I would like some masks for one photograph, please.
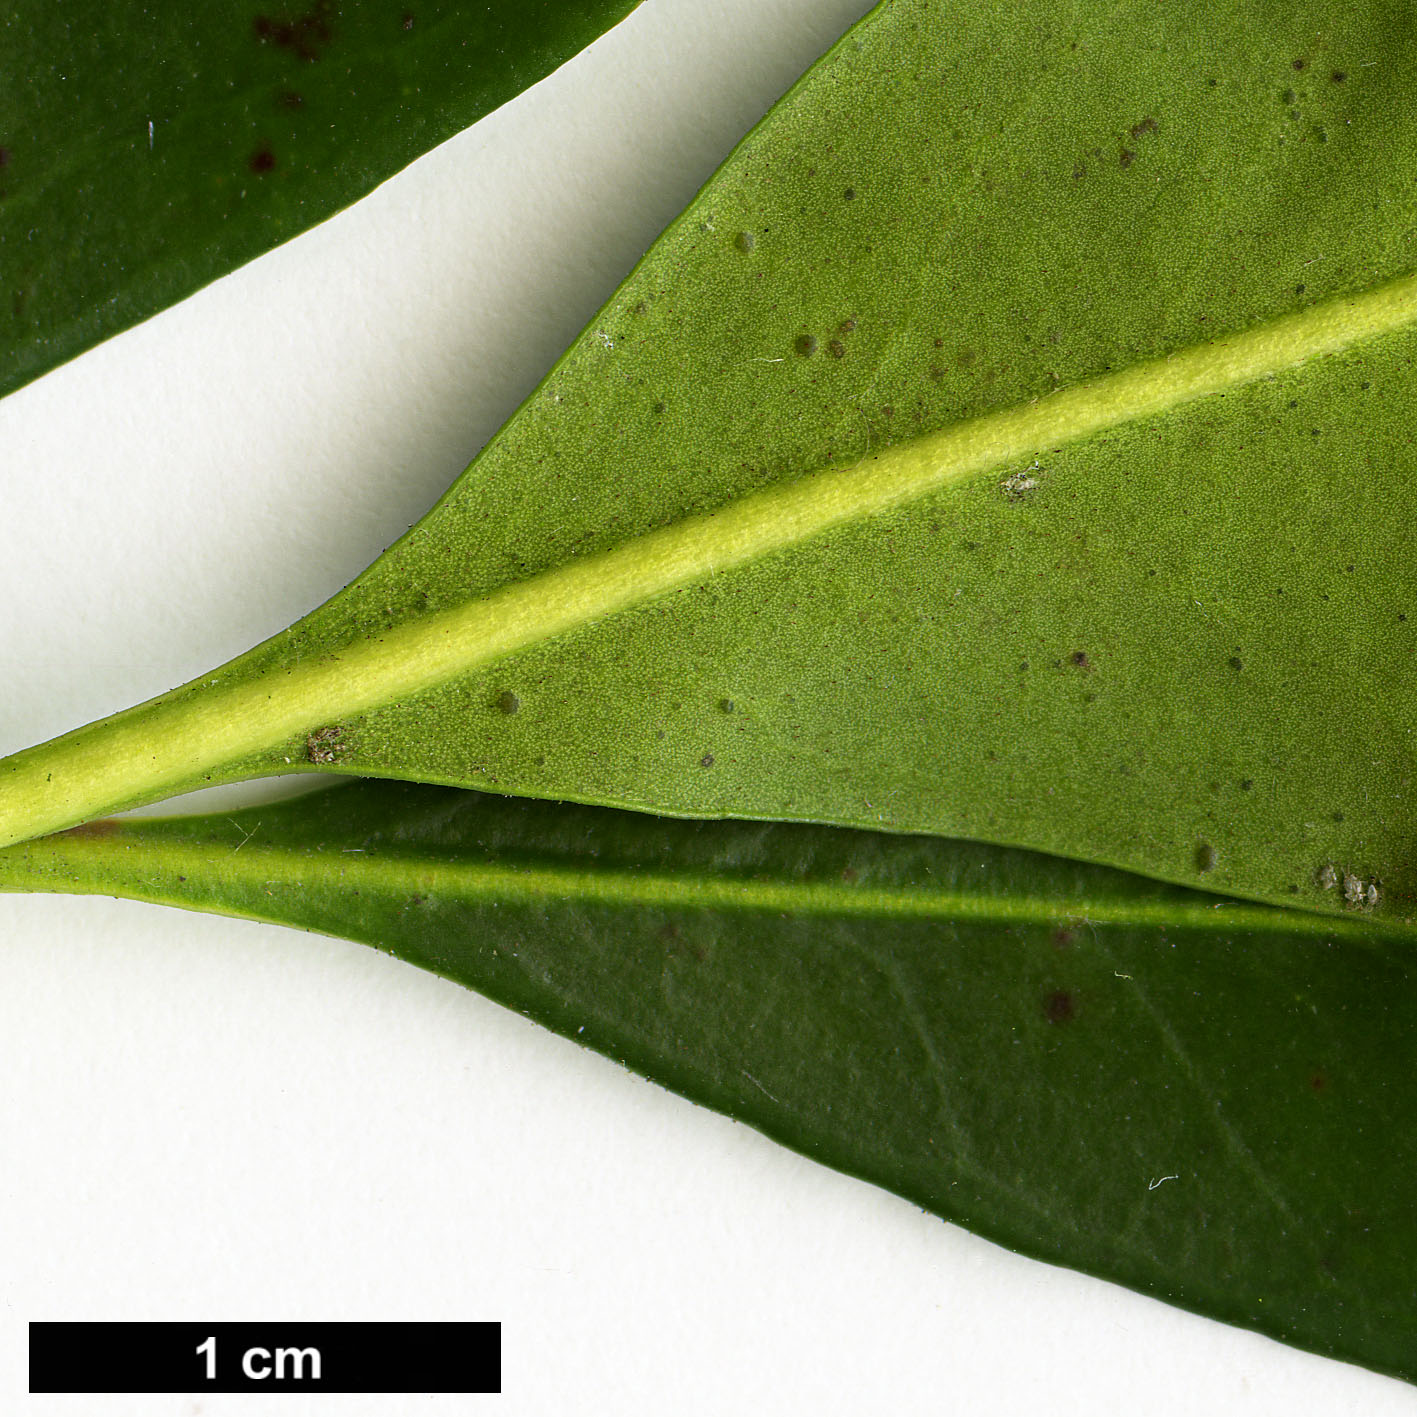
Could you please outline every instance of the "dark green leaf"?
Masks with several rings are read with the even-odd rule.
[[[122,330],[350,204],[410,161],[539,80],[628,13],[638,0],[484,0],[472,5],[433,0],[381,3],[376,0],[228,0],[168,12],[134,2],[66,4],[16,0],[0,18],[5,76],[0,92],[0,393],[6,393],[107,336]]]
[[[230,816],[98,824],[0,853],[0,887],[117,894],[345,934],[468,985],[804,1152],[1032,1255],[1084,1269],[1199,1311],[1411,1379],[1417,1377],[1417,1217],[1406,1193],[1417,1158],[1417,1048],[1410,1023],[1417,1005],[1410,930],[1226,901],[1095,867],[975,844],[786,825],[665,822],[604,810],[502,800],[446,789],[368,782]]]

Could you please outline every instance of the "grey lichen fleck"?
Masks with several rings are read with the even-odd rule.
[[[1378,904],[1380,893],[1376,882],[1367,882],[1346,871],[1343,876],[1343,888],[1345,903],[1354,908],[1373,908]]]
[[[1031,474],[1039,470],[1039,464],[1035,461],[1028,469],[1014,473],[1001,481],[999,485],[1001,491],[1007,500],[1015,502],[1023,500],[1038,488],[1038,480]]]
[[[317,765],[328,765],[340,761],[346,754],[348,746],[344,740],[345,729],[339,725],[331,725],[318,730],[306,738],[306,754],[309,761]]]

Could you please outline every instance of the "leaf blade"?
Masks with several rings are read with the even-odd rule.
[[[368,714],[337,693],[271,723],[267,749],[228,736],[138,795],[96,792],[11,836],[196,783],[309,765],[683,813],[826,820],[1026,844],[1274,901],[1342,911],[1345,875],[1402,917],[1413,911],[1409,630],[1415,576],[1403,531],[1412,416],[1407,328],[1286,371],[1282,351],[1257,381],[1114,428],[1050,452],[1047,466],[945,490],[585,626],[546,616],[543,645],[419,695],[416,674]],[[1156,50],[1133,72],[1128,23],[1095,33],[1076,15],[978,16],[953,29],[929,9],[900,3],[869,16],[758,129],[437,510],[343,595],[299,626],[176,700],[178,715],[137,727],[118,779],[182,721],[201,744],[210,718],[237,723],[269,691],[338,656],[330,682],[405,633],[424,649],[448,612],[498,621],[542,575],[572,612],[576,569],[676,525],[685,543],[715,510],[847,480],[831,470],[874,435],[897,454],[1009,414],[1105,385],[1114,364],[1134,373],[1309,326],[1412,269],[1412,225],[1398,203],[1355,227],[1342,205],[1375,179],[1405,191],[1417,138],[1406,112],[1392,123],[1382,95],[1417,63],[1410,35],[1381,9],[1345,12],[1326,53],[1389,52],[1379,75],[1310,82],[1303,101],[1343,139],[1296,143],[1271,80],[1295,75],[1321,7],[1276,17],[1253,10],[1238,29],[1207,13],[1168,17]],[[1097,189],[1062,159],[1125,112],[1163,102]],[[14,758],[0,787],[23,822],[55,757]],[[982,368],[974,346],[934,353],[976,326],[1003,352]],[[1186,55],[1212,54],[1226,84],[1200,84]],[[1271,192],[1321,194],[1281,223]],[[115,762],[109,728],[70,746]],[[1069,335],[1061,353],[1035,333],[1055,318]],[[798,353],[800,315],[828,341]],[[963,119],[989,98],[997,126]],[[915,420],[904,437],[888,431],[902,409]],[[1178,226],[1200,249],[1177,255]]]
[[[221,5],[155,30],[144,8],[128,4],[87,6],[81,20],[38,3],[13,7],[6,21],[7,47],[19,81],[0,92],[0,251],[8,279],[0,336],[0,397],[349,205],[405,165],[541,79],[627,15],[638,0],[588,0],[574,5],[461,7],[436,1],[409,9],[313,0],[306,6]]]
[[[0,887],[113,892],[350,935],[474,988],[796,1148],[1021,1250],[1411,1381],[1413,1223],[1403,1197],[1411,1159],[1410,934],[1358,922],[1228,903],[1094,867],[961,843],[782,825],[683,823],[371,782],[230,816],[105,824],[0,853]],[[878,913],[881,898],[911,901],[912,915]],[[1025,919],[1012,906],[1031,897],[1049,909]]]

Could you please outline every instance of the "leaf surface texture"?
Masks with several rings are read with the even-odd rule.
[[[1413,468],[1414,232],[1417,114],[1403,97],[1417,73],[1417,33],[1401,6],[1114,7],[1027,5],[959,14],[919,0],[894,0],[860,23],[756,129],[437,508],[347,591],[286,634],[160,705],[9,765],[11,795],[53,796],[49,827],[194,784],[307,766],[690,814],[814,820],[1019,844],[1271,901],[1410,917],[1414,894],[1411,725],[1417,609],[1407,503]],[[123,785],[95,764],[141,760],[147,779]]]

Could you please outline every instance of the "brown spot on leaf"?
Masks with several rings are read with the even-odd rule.
[[[1047,1020],[1054,1024],[1064,1024],[1072,1021],[1076,1015],[1076,1005],[1072,994],[1065,990],[1055,990],[1048,994],[1044,1000],[1043,1011]]]
[[[279,102],[281,107],[288,109],[299,109],[303,104],[303,97],[299,92],[292,90],[285,90],[280,96]]]
[[[836,359],[841,359],[845,354],[846,350],[844,345],[839,339],[833,339],[828,342],[827,350],[830,356]]]
[[[112,818],[105,818],[77,825],[61,834],[72,838],[91,839],[102,839],[121,831],[121,824]]]
[[[715,762],[715,757],[711,754],[705,754],[700,761],[701,766],[705,768],[711,768]]]
[[[411,13],[405,12],[401,21],[401,26],[404,31],[411,31],[414,25],[414,17]]]
[[[316,0],[309,10],[291,19],[280,19],[258,14],[253,23],[253,30],[258,43],[273,44],[305,62],[316,62],[333,39],[331,19],[334,8],[333,0]]]
[[[1061,949],[1069,947],[1077,940],[1077,930],[1071,927],[1059,927],[1053,931],[1051,938],[1052,944],[1057,948]]]
[[[1070,661],[1074,667],[1085,670],[1091,670],[1093,666],[1087,654],[1083,651],[1079,650],[1074,652],[1070,657]]]
[[[251,155],[248,165],[252,173],[263,174],[272,170],[276,165],[276,158],[269,144],[264,144]]]
[[[1157,121],[1152,117],[1147,116],[1132,126],[1130,132],[1132,138],[1137,141],[1144,136],[1156,132],[1158,128]]]
[[[1119,160],[1119,165],[1124,170],[1130,167],[1136,158],[1136,153],[1128,149],[1124,148],[1120,151]]]
[[[1328,1079],[1321,1073],[1315,1072],[1309,1080],[1309,1086],[1312,1091],[1316,1093],[1324,1092],[1328,1085]]]
[[[8,147],[0,146],[0,168],[8,167],[11,159],[11,153]]]
[[[841,875],[842,881],[848,884],[854,884],[858,879],[858,872],[853,868],[848,866],[842,870]]]

